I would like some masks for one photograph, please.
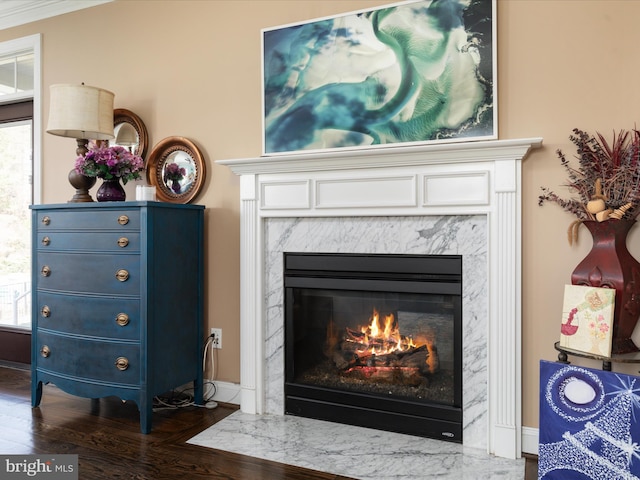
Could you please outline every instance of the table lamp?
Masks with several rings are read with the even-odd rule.
[[[115,138],[114,144],[119,145],[124,147],[128,147],[128,149],[131,153],[135,153],[134,148],[139,144],[139,140],[137,132],[135,128],[130,124],[125,122],[120,125]]]
[[[87,152],[89,139],[96,140],[106,140],[114,138],[114,122],[113,115],[114,93],[100,88],[85,85],[65,84],[50,85],[50,108],[48,122],[47,133],[76,139],[77,143],[76,156],[84,156]],[[95,177],[87,177],[76,172],[74,167],[69,174],[69,181],[76,190],[75,196],[68,202],[93,202],[88,190],[96,183]]]

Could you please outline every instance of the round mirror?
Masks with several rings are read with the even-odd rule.
[[[110,144],[124,147],[132,153],[136,154],[144,159],[147,150],[148,142],[148,137],[146,127],[140,118],[134,113],[126,109],[114,109],[114,131],[115,139],[110,141]]]
[[[149,155],[146,168],[147,181],[151,185],[156,187],[156,193],[158,200],[175,203],[189,203],[198,195],[204,183],[205,173],[205,164],[202,156],[196,145],[188,139],[181,137],[169,137],[157,144]]]

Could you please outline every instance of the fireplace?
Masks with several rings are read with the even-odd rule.
[[[532,138],[446,144],[416,145],[225,160],[216,161],[240,176],[240,381],[240,406],[244,413],[284,415],[284,331],[283,252],[350,252],[370,254],[463,254],[463,445],[483,449],[499,457],[518,458],[521,453],[521,162],[531,149],[542,146],[542,138]],[[386,229],[380,236],[374,226]]]
[[[284,252],[285,326],[285,413],[290,414],[458,442],[462,441],[462,258],[458,255],[383,255]]]

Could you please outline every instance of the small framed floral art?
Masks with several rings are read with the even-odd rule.
[[[561,328],[560,347],[567,348],[599,356],[607,357],[611,356],[613,323],[615,299],[615,289],[576,285],[565,285]]]

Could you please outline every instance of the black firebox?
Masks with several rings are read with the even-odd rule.
[[[457,255],[404,255],[297,253],[284,253],[285,319],[285,413],[306,417],[462,443],[462,257]]]

